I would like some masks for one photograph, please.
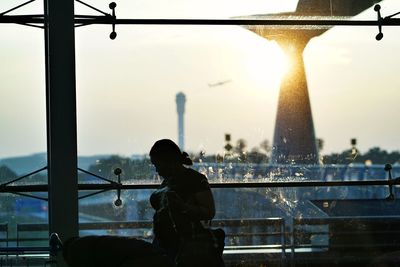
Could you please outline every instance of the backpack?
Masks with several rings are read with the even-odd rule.
[[[223,252],[225,243],[224,241],[225,237],[225,233],[223,229],[219,228],[215,229],[203,228],[198,230],[191,236],[182,238],[180,242],[177,256],[175,260],[177,267],[223,267],[224,263],[222,257]]]

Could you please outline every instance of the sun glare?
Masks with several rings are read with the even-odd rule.
[[[246,68],[249,79],[258,86],[263,87],[275,87],[279,85],[283,76],[286,74],[289,69],[290,64],[288,58],[279,46],[275,43],[272,43],[262,49],[255,47],[251,50],[251,54],[248,59]]]

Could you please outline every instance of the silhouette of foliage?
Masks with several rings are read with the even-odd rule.
[[[247,141],[241,138],[236,141],[236,145],[233,147],[232,151],[225,151],[225,155],[217,154],[213,155],[207,155],[203,150],[198,154],[192,154],[191,157],[194,163],[202,162],[213,163],[220,163],[224,162],[229,163],[253,163],[257,164],[262,163],[268,163],[269,159],[268,155],[271,150],[268,139],[261,142],[259,147],[255,147],[248,151],[247,148]]]
[[[138,159],[131,159],[127,157],[123,157],[115,155],[111,156],[111,157],[99,160],[96,164],[90,166],[88,171],[103,177],[116,181],[118,177],[114,174],[114,170],[119,167],[122,171],[121,177],[121,181],[124,181],[132,179],[149,179],[153,172],[153,168],[151,163],[148,158]]]
[[[15,184],[47,184],[47,175],[44,170],[43,173],[38,173],[34,175],[26,177],[23,179],[19,181],[15,182]],[[0,184],[8,182],[13,180],[19,177],[15,172],[8,167],[4,165],[3,165],[1,166],[0,167]]]
[[[354,153],[353,149],[346,150],[340,153],[334,153],[323,156],[323,164],[341,164],[360,163],[364,164],[367,162],[374,164],[383,164],[390,163],[392,164],[400,162],[400,152],[398,151],[388,152],[378,147],[374,147],[369,149],[366,153],[362,154],[360,152]]]
[[[271,152],[272,148],[268,140],[266,139],[262,141],[259,146],[261,147],[259,148],[265,152],[265,154],[269,154]]]
[[[250,163],[254,163],[258,164],[262,163],[266,163],[268,162],[268,158],[266,154],[261,152],[260,152],[258,148],[253,148],[247,155],[247,161]]]
[[[17,174],[11,170],[11,169],[4,165],[0,166],[0,184],[5,183],[16,178],[17,178]]]
[[[156,174],[149,158],[145,157],[141,159],[134,159],[114,155],[108,158],[102,159],[89,167],[89,171],[106,178],[116,181],[117,177],[114,173],[115,168],[122,168],[121,180],[124,182],[133,179],[153,179]],[[263,142],[259,147],[255,147],[248,151],[246,149],[246,141],[239,138],[234,149],[236,152],[224,157],[218,154],[214,154],[208,155],[203,151],[196,154],[191,154],[194,163],[206,162],[213,163],[223,162],[246,163],[260,164],[269,162],[268,147],[268,142]],[[400,163],[400,151],[388,152],[378,147],[373,147],[363,154],[355,149],[348,149],[341,152],[324,155],[322,159],[323,164],[345,164],[356,163],[365,164],[366,162],[374,164]],[[0,179],[5,176],[1,172],[5,173],[8,172],[8,177],[15,177],[11,170],[8,170],[3,167],[3,169],[0,168]],[[83,179],[94,179],[84,175]],[[38,182],[37,176],[34,180]],[[82,173],[80,175],[82,180]]]

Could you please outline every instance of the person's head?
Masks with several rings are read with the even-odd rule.
[[[166,139],[162,139],[155,142],[150,151],[150,157],[151,161],[156,168],[157,173],[162,176],[167,177],[172,175],[181,169],[183,165],[192,165],[192,162],[187,153],[181,151],[177,144],[175,144],[172,140]]]

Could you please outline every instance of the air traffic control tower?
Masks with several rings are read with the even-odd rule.
[[[248,29],[267,39],[277,41],[288,57],[291,62],[290,68],[282,79],[275,125],[271,163],[276,164],[286,164],[290,163],[303,164],[319,164],[319,159],[315,135],[305,69],[303,58],[303,52],[309,40],[324,33],[329,28],[317,29],[310,27],[298,27],[294,29],[287,27],[247,26]],[[312,16],[314,20],[317,17],[325,18],[333,16],[338,17],[347,17],[356,15],[380,1],[381,0],[299,0],[297,7],[295,12],[270,15],[255,15],[250,17],[257,19],[283,19],[286,17],[299,17],[306,18]]]
[[[176,94],[176,101],[178,117],[178,145],[183,152],[184,148],[184,136],[185,138],[184,131],[184,117],[185,109],[186,97],[184,93],[180,92]]]

